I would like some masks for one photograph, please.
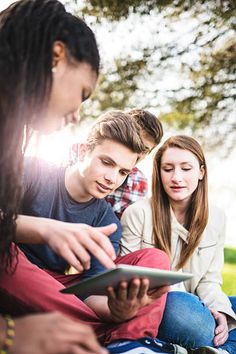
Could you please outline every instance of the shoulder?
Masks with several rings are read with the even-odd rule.
[[[209,212],[208,225],[207,223],[208,228],[210,228],[216,230],[216,231],[221,229],[225,226],[226,220],[226,216],[224,211],[220,208],[216,206],[210,205],[209,208]]]
[[[47,162],[41,159],[33,157],[28,157],[24,159],[23,174],[23,180],[24,190],[34,190],[38,188],[42,185],[46,186],[51,185],[56,182],[57,178],[58,175],[59,177],[59,170],[61,170],[62,169],[53,164]]]
[[[144,174],[139,168],[135,166],[131,171],[130,176],[136,177],[135,176],[145,179],[146,179],[145,175]]]
[[[221,208],[211,205],[209,207],[209,214],[208,221],[207,225],[203,234],[203,238],[201,242],[200,246],[204,246],[206,244],[212,244],[212,245],[216,244],[220,242],[224,239],[225,235],[225,227],[226,217],[224,212]]]
[[[138,181],[138,183],[143,182],[147,183],[147,179],[142,171],[140,170],[136,167],[134,167],[130,173],[127,178],[127,182],[125,183],[129,184],[133,184],[132,185],[137,183]]]
[[[111,223],[115,222],[116,224],[120,224],[120,222],[119,220],[112,209],[111,205],[104,199],[95,199],[93,205],[93,207],[91,207],[91,212],[94,212],[95,215],[97,215],[96,222],[97,225],[101,225],[101,223]]]
[[[60,168],[54,164],[46,161],[39,158],[31,157],[25,157],[24,160],[24,171],[27,173],[36,174],[43,173],[47,171],[59,171]]]
[[[224,220],[226,216],[225,215],[225,211],[224,213],[223,209],[219,208],[218,206],[210,205],[209,208],[209,221],[217,221],[217,220],[221,221],[222,219]]]
[[[128,207],[124,212],[121,219],[121,223],[124,220],[131,218],[143,219],[147,215],[151,215],[152,213],[150,199],[148,198],[142,198]]]

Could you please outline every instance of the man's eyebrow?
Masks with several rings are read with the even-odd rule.
[[[104,155],[100,155],[100,158],[102,158],[107,160],[113,164],[116,165],[116,163],[112,158],[105,154]]]
[[[100,158],[108,160],[109,162],[115,166],[116,165],[118,164],[110,157],[106,155],[101,155]],[[129,173],[133,170],[131,169],[123,168],[121,167],[122,170],[128,173]]]

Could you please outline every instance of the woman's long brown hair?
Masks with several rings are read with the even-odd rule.
[[[195,155],[199,162],[199,166],[203,166],[205,171],[203,179],[199,181],[198,185],[191,198],[186,215],[187,215],[186,225],[185,226],[188,231],[188,244],[183,244],[179,261],[176,267],[177,270],[182,268],[189,259],[200,242],[202,234],[207,224],[208,218],[208,186],[206,161],[201,147],[197,141],[191,137],[180,135],[178,136],[174,136],[168,139],[157,152],[154,158],[153,166],[152,187],[152,195],[151,202],[153,222],[153,230],[155,246],[166,252],[167,254],[171,255],[171,216],[169,199],[162,185],[160,169],[163,153],[169,148],[177,148],[189,151]]]

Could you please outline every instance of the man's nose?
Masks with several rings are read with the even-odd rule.
[[[117,172],[114,170],[110,170],[112,171],[107,172],[104,177],[106,181],[108,181],[113,184],[116,184],[117,178]]]

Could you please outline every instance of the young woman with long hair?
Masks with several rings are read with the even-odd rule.
[[[197,141],[191,137],[178,135],[170,138],[159,148],[154,157],[152,184],[152,195],[150,199],[143,199],[128,208],[122,218],[123,234],[121,242],[121,255],[144,248],[155,247],[166,252],[170,256],[172,269],[181,272],[190,272],[194,275],[192,279],[173,287],[169,293],[163,319],[159,329],[158,338],[165,341],[179,344],[189,349],[190,353],[227,353],[232,354],[236,352],[236,314],[236,297],[228,298],[221,289],[222,280],[221,275],[224,259],[223,254],[225,231],[225,217],[223,212],[217,208],[208,205],[208,192],[207,169],[206,161],[201,147]]]

